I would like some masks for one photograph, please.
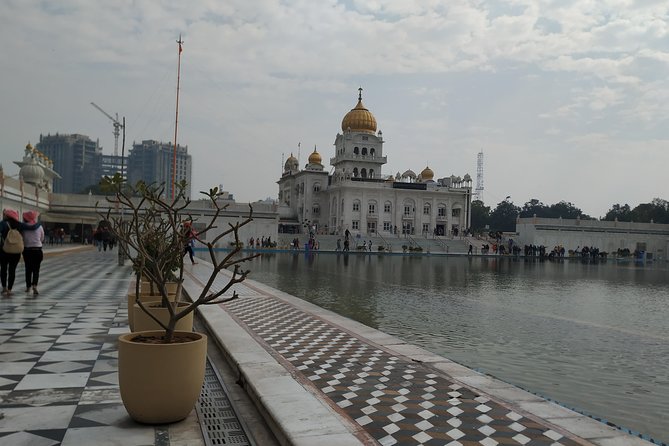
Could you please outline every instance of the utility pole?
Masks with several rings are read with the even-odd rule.
[[[180,34],[178,42],[178,69],[177,78],[176,101],[175,128],[174,143],[173,157],[172,168],[172,180],[171,189],[172,193],[171,195],[173,200],[175,196],[176,167],[177,151],[177,138],[178,120],[179,100],[180,78],[180,63],[182,50],[182,46],[183,42]]]
[[[477,180],[476,187],[474,195],[476,200],[482,200],[482,194],[484,189],[483,168],[483,152],[482,150],[478,153],[477,160]]]

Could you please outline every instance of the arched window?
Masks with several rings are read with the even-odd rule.
[[[353,201],[353,205],[352,210],[355,212],[359,212],[360,210],[360,200],[357,199]]]
[[[370,150],[370,154],[373,158],[375,155],[375,150],[376,149],[372,148]]]
[[[317,203],[315,203],[312,208],[313,214],[317,215],[320,214],[320,205]]]
[[[374,171],[375,170],[371,169],[369,171],[369,176],[370,178],[374,178]]]
[[[361,172],[361,177],[363,178],[367,178],[367,172],[366,168],[362,168],[360,174]]]
[[[370,200],[368,203],[368,213],[371,214],[376,214],[377,207],[377,203],[376,200]]]
[[[384,213],[391,213],[392,209],[392,204],[390,201],[386,201],[384,204]]]
[[[354,147],[353,153],[356,155],[360,154],[359,153],[359,149],[358,147]]]
[[[313,191],[315,192],[319,192],[321,188],[320,183],[316,182],[318,183],[314,183],[313,187]]]
[[[362,151],[362,155],[367,155],[367,148],[365,147],[363,147]]]
[[[438,207],[438,211],[437,216],[442,219],[446,219],[446,205],[444,204],[439,204]]]
[[[413,216],[415,212],[415,205],[414,201],[410,199],[406,199],[403,204],[404,210],[403,212],[404,216],[409,217],[413,217]]]
[[[430,215],[431,211],[431,205],[428,203],[424,203],[423,210],[423,214],[426,215]]]
[[[358,171],[357,167],[353,169],[353,177],[357,178],[358,176]]]

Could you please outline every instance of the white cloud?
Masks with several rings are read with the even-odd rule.
[[[4,101],[0,128],[5,142],[0,160],[7,169],[28,140],[35,142],[41,132],[78,132],[100,139],[107,152],[113,145],[109,122],[89,106],[91,100],[128,118],[129,138],[172,139],[173,131],[177,36],[183,32],[181,142],[188,144],[197,168],[195,189],[222,182],[244,201],[275,194],[281,154],[294,149],[300,140],[305,148],[316,144],[326,160],[343,115],[354,105],[357,86],[364,85],[365,104],[374,112],[387,139],[388,174],[405,166],[417,170],[428,159],[435,172],[475,173],[475,155],[481,147],[501,156],[504,169],[516,169],[513,159],[530,157],[538,173],[551,168],[557,158],[589,167],[615,171],[607,159],[582,157],[586,149],[632,151],[641,145],[660,160],[669,127],[669,88],[665,81],[669,60],[669,5],[662,1],[521,1],[505,2],[455,1],[292,1],[262,0],[133,2],[8,0],[0,17],[0,35],[5,53],[0,94]],[[652,180],[636,193],[638,202],[662,194],[663,185]],[[486,182],[489,188],[517,187],[507,176],[491,173]],[[608,207],[608,189],[603,188],[591,201]],[[537,194],[558,192],[538,181]],[[624,144],[615,140],[627,134]],[[569,184],[558,191],[569,193]]]

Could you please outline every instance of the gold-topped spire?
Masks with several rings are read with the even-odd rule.
[[[433,180],[434,176],[434,172],[428,167],[430,166],[426,166],[426,168],[422,171],[420,175],[422,180],[424,182]]]
[[[310,155],[308,159],[309,164],[322,164],[322,159],[321,155],[317,152],[316,146],[315,144],[314,149],[314,150]]]
[[[367,109],[365,107],[362,102],[362,87],[359,87],[358,92],[359,90],[358,102],[356,106],[346,114],[342,121],[341,127],[343,132],[348,130],[369,133],[375,133],[377,126],[376,120],[372,113]]]

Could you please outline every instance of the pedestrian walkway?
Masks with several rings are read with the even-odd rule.
[[[224,349],[239,368],[241,379],[264,405],[269,415],[276,417],[275,424],[283,433],[274,433],[294,444],[347,444],[483,446],[506,445],[585,445],[620,446],[645,445],[649,443],[487,376],[479,374],[460,365],[252,280],[233,286],[241,298],[214,308],[206,307],[205,314]],[[201,261],[192,271],[186,286],[190,293],[206,282],[210,266]],[[294,411],[293,419],[285,417],[282,411]],[[225,280],[218,278],[215,289],[221,289]],[[252,347],[256,341],[267,354]],[[350,435],[345,437],[341,426],[347,427]],[[314,397],[329,411],[313,403]],[[236,332],[238,324],[246,333]],[[301,388],[290,384],[291,380],[299,383]],[[297,395],[302,391],[302,404]]]
[[[41,270],[38,296],[23,293],[23,266],[19,264],[14,296],[0,300],[0,446],[105,445],[132,445],[195,446],[204,444],[195,412],[183,422],[165,426],[147,426],[136,423],[130,419],[121,402],[118,386],[117,363],[117,336],[128,331],[126,297],[131,277],[131,267],[118,267],[116,251],[98,252],[91,249],[70,253],[55,247],[46,250]]]
[[[251,395],[282,444],[332,446],[363,445],[553,445],[635,446],[649,443],[411,345],[252,280],[234,286],[241,297],[231,303],[202,307],[202,315],[238,375],[238,381]],[[118,334],[127,332],[126,294],[131,280],[131,268],[117,266],[117,252],[88,251],[47,255],[42,267],[39,296],[17,292],[11,297],[0,300],[0,446],[104,445],[204,446],[195,410],[185,421],[165,426],[147,426],[134,423],[123,408],[119,393],[116,359]],[[196,265],[187,265],[186,291],[192,296],[198,293],[212,268],[202,260]],[[218,290],[226,284],[226,272],[214,282]],[[16,273],[18,285],[24,273],[21,265]]]

